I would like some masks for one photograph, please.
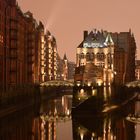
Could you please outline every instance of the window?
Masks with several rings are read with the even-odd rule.
[[[91,53],[90,56],[90,60],[94,60],[95,56],[94,53]]]
[[[88,52],[86,55],[86,60],[89,61],[90,61],[90,54]]]
[[[84,57],[84,53],[81,53],[80,58],[83,59]]]

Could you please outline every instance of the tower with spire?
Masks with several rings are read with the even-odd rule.
[[[67,80],[68,78],[68,60],[65,52],[63,59],[63,71],[62,78],[63,80]]]

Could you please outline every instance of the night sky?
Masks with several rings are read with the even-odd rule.
[[[46,28],[47,29],[55,36],[57,41],[58,51],[61,57],[63,57],[65,51],[67,55],[69,60],[75,61],[76,51],[76,47],[79,45],[83,38],[83,31],[86,30],[92,31],[95,28],[100,29],[107,30],[111,32],[128,32],[130,27],[131,29],[134,34],[136,40],[138,52],[139,60],[140,58],[140,47],[139,49],[140,43],[140,20],[139,16],[140,12],[140,0],[17,0],[19,5],[23,11],[24,12],[30,10],[33,14],[35,18],[35,19],[40,20],[42,21]]]

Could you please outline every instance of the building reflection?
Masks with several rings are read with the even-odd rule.
[[[88,114],[81,116],[79,116],[75,114],[73,114],[73,140],[135,140],[135,125],[132,123],[128,122],[125,118],[125,115],[126,117],[128,113],[133,112],[134,112],[133,109],[134,105],[131,104],[131,106],[128,106],[128,105],[124,107],[119,110],[105,114],[97,114],[99,115]]]
[[[108,113],[97,114],[93,111],[91,114],[85,113],[87,114],[78,114],[72,113],[71,116],[72,96],[71,95],[67,95],[53,99],[49,99],[43,103],[40,108],[40,106],[32,106],[22,110],[14,113],[10,115],[0,118],[0,140],[52,140],[65,139],[69,138],[69,140],[126,140],[135,140],[135,133],[138,133],[138,126],[131,122],[126,120],[126,117],[131,114],[139,113],[139,103],[134,104],[133,102],[126,105],[122,107]],[[65,135],[65,129],[64,125],[68,125],[67,129],[68,133]],[[73,130],[73,139],[70,131],[71,127]],[[72,119],[72,124],[71,122]]]
[[[39,108],[37,106],[36,108],[33,106],[14,113],[6,117],[0,118],[0,140],[56,140],[58,133],[57,135],[58,124],[61,123],[71,120],[71,112],[72,96],[70,95],[66,95],[55,99],[50,99],[42,104],[39,112]],[[42,113],[41,114],[41,115],[38,114]]]
[[[33,125],[37,127],[33,130],[35,130],[35,135],[36,133],[38,138],[34,139],[35,140],[56,140],[57,138],[57,136],[58,124],[61,123],[71,120],[71,112],[72,100],[72,96],[70,95],[66,95],[61,97],[60,98],[54,99],[49,100],[43,104],[42,103],[41,110],[40,114],[41,112],[40,118],[37,118],[39,119],[35,121],[35,125]]]

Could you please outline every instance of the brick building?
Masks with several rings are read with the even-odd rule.
[[[140,80],[140,60],[136,60],[136,65],[135,74],[136,80]]]
[[[82,83],[89,84],[93,83],[100,84],[109,85],[113,83],[118,84],[122,84],[135,80],[135,56],[136,46],[134,37],[130,30],[129,32],[113,33],[105,31],[97,31],[96,29],[88,33],[88,31],[84,31],[84,38],[83,40],[77,48],[76,61],[77,67],[75,73],[75,81],[78,81],[79,84],[80,80]]]
[[[56,58],[57,51],[56,46],[56,42],[55,38],[51,35],[47,35],[47,33],[45,33],[44,26],[41,22],[37,23],[37,22],[34,18],[32,12],[28,11],[24,14],[18,5],[17,6],[16,0],[0,0],[0,76],[1,78],[0,83],[0,87],[2,91],[5,91],[10,89],[11,88],[26,84],[31,84],[43,82],[50,79],[56,79],[56,68],[57,70],[56,62],[57,56]],[[46,75],[51,72],[51,75]],[[50,68],[49,70],[47,69]]]
[[[45,37],[46,53],[46,69],[45,67],[46,75],[46,80],[56,80],[57,78],[57,48],[56,39],[51,34],[49,31],[47,31]]]

